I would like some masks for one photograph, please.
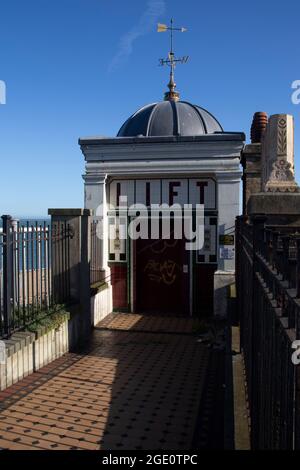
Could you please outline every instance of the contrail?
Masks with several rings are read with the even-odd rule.
[[[133,45],[136,40],[140,37],[146,34],[151,31],[156,22],[160,16],[164,14],[165,10],[165,0],[148,0],[146,9],[140,18],[138,24],[129,31],[120,39],[119,48],[116,54],[113,58],[109,65],[109,71],[114,70],[127,60],[131,54],[133,50]]]

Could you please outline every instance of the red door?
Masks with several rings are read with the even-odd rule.
[[[135,293],[137,313],[166,314],[185,315],[189,314],[189,293],[188,252],[185,251],[185,240],[146,240],[140,239],[135,242],[135,263],[136,271],[135,275],[136,285]]]

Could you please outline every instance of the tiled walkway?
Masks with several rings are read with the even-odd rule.
[[[195,333],[198,331],[201,324],[200,320],[196,317],[189,318],[189,317],[154,316],[150,315],[130,314],[110,313],[105,319],[100,322],[98,326],[105,329],[128,331],[137,331],[158,332],[173,333],[188,334]]]
[[[80,354],[68,354],[0,394],[0,448],[15,449],[130,449],[160,449],[187,450],[193,447],[206,447],[209,414],[215,405],[212,401],[215,393],[211,367],[212,351],[197,341],[197,337],[193,335],[95,329],[89,349]]]

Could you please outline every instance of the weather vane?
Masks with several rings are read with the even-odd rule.
[[[158,63],[162,66],[166,65],[170,67],[170,80],[168,84],[169,92],[165,92],[165,100],[178,101],[179,99],[179,93],[175,91],[176,85],[174,78],[174,73],[177,63],[181,63],[183,64],[187,62],[190,56],[184,56],[180,58],[176,58],[173,49],[173,31],[187,32],[187,29],[182,27],[181,28],[177,28],[173,26],[173,19],[171,19],[170,26],[164,24],[158,23],[157,32],[165,32],[170,31],[170,51],[167,59],[160,59]]]

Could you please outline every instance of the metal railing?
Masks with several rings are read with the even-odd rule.
[[[236,256],[237,292],[241,332],[241,346],[244,357],[247,389],[250,408],[251,432],[252,448],[257,449],[300,449],[300,414],[299,377],[297,386],[297,378],[299,371],[292,361],[293,341],[300,338],[300,227],[265,226],[265,218],[259,215],[251,222],[244,216],[237,218],[236,229]]]
[[[70,294],[69,251],[69,229],[66,223],[62,222],[51,226],[45,222],[32,224],[15,221],[9,216],[2,216],[3,226],[0,235],[0,338],[9,337],[13,332],[23,329],[32,323],[40,313],[50,311],[54,304],[67,302]],[[52,268],[55,262],[55,269]]]
[[[91,224],[91,240],[90,247],[91,245],[90,268],[90,281],[92,285],[103,280],[104,273],[102,268],[101,249],[101,240],[99,236],[100,226],[100,221],[94,220]]]

